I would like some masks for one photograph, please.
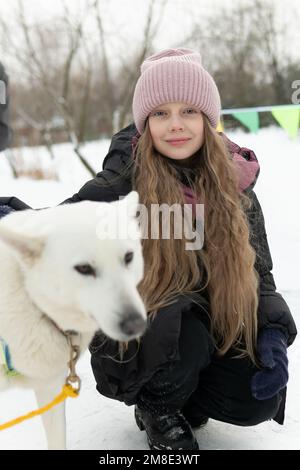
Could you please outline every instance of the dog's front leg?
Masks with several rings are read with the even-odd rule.
[[[65,402],[62,402],[42,415],[43,423],[46,435],[49,450],[62,450],[66,449],[66,427],[65,406]],[[35,389],[36,398],[39,406],[40,407],[44,406],[52,401],[61,391],[64,382],[63,378],[62,380],[50,383],[47,386]]]

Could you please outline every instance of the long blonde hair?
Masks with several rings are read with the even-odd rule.
[[[249,227],[245,209],[250,208],[251,204],[249,197],[239,191],[237,169],[222,138],[204,117],[204,143],[193,159],[195,178],[189,182],[198,200],[205,204],[204,247],[199,250],[185,250],[185,238],[154,239],[146,238],[142,239],[145,265],[144,277],[139,286],[139,291],[144,301],[149,315],[154,316],[160,308],[173,302],[178,294],[188,294],[205,289],[209,297],[211,321],[211,331],[216,343],[218,353],[223,356],[231,347],[235,347],[240,351],[240,355],[248,355],[255,364],[255,348],[257,329],[258,287],[258,275],[254,267],[256,255],[249,241]],[[185,199],[176,169],[167,158],[158,153],[153,145],[148,123],[135,148],[132,180],[133,188],[139,193],[140,203],[150,210],[152,204],[185,204]]]

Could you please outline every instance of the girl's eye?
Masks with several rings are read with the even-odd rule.
[[[152,112],[151,116],[158,117],[164,117],[168,114],[167,113],[166,111],[156,111]],[[193,114],[197,114],[197,110],[193,108],[188,108],[183,111],[184,114],[192,115]]]
[[[164,113],[164,111],[156,111],[152,113],[152,116],[158,116],[159,117],[163,115]]]

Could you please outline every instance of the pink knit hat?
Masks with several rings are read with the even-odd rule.
[[[138,80],[135,88],[133,100],[133,116],[136,127],[139,133],[142,134],[146,120],[150,112],[158,106],[165,103],[176,102],[183,102],[196,107],[202,111],[207,117],[212,126],[216,129],[219,119],[221,106],[220,97],[217,87],[212,77],[203,67],[201,63],[201,57],[199,53],[193,50],[184,48],[166,49],[147,58],[141,65],[141,75]]]

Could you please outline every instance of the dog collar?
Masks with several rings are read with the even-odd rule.
[[[13,366],[12,364],[11,357],[8,345],[7,344],[1,336],[0,339],[0,364],[4,367],[5,373],[8,376],[14,376],[21,375]]]
[[[66,337],[70,336],[68,335],[72,335],[76,336],[80,334],[77,331],[73,330],[64,330],[59,327],[56,322],[47,315],[44,312],[43,316],[47,318],[54,326],[54,327]]]

